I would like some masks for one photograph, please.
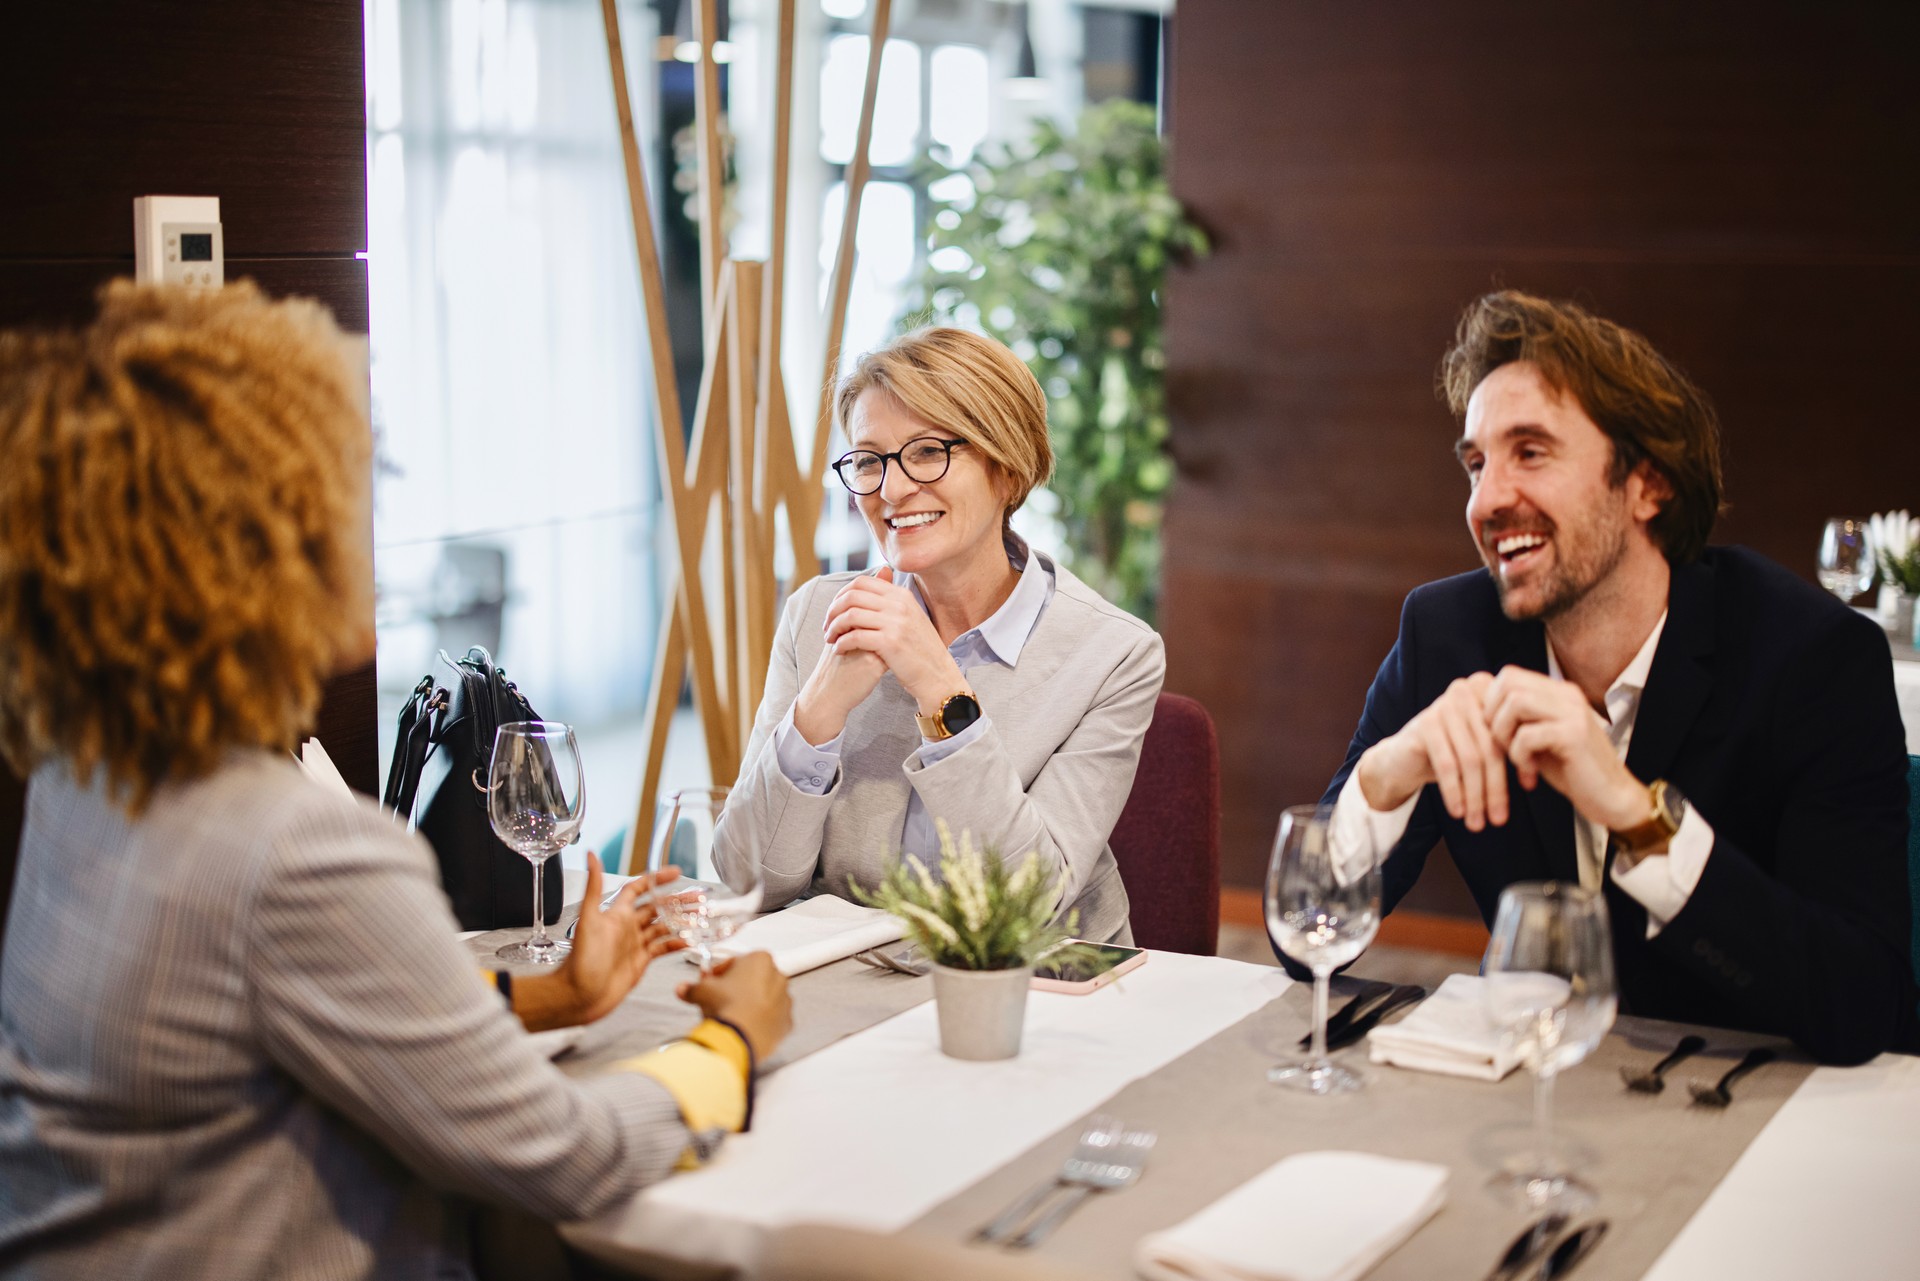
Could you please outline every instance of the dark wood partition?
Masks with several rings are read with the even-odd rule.
[[[1257,885],[1280,806],[1317,797],[1337,765],[1410,587],[1477,564],[1463,524],[1466,490],[1449,448],[1458,428],[1434,394],[1434,370],[1460,309],[1477,294],[1504,284],[1573,299],[1643,332],[1707,387],[1727,425],[1730,510],[1716,540],[1746,543],[1806,574],[1826,516],[1920,505],[1920,447],[1909,374],[1920,339],[1920,8],[1906,4],[1624,0],[1543,5],[1392,0],[1354,7],[1275,0],[1190,0],[1179,8],[1170,66],[1175,190],[1216,238],[1215,255],[1178,273],[1168,296],[1170,394],[1179,478],[1167,517],[1163,614],[1171,689],[1200,698],[1218,719],[1223,761],[1223,858],[1229,884]],[[1411,906],[1472,915],[1448,861],[1437,857]]]
[[[365,118],[363,0],[106,0],[92,4],[26,0],[8,6],[0,56],[0,326],[84,321],[99,283],[133,271],[132,199],[146,193],[220,196],[228,280],[252,276],[271,293],[309,295],[327,303],[349,331],[367,332]],[[351,785],[372,792],[378,770],[372,664],[330,684],[319,731]],[[10,885],[22,803],[21,784],[0,766],[0,897]]]

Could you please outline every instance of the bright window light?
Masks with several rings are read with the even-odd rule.
[[[919,132],[920,66],[918,46],[907,40],[888,40],[879,77],[870,160],[877,165],[905,164],[914,157]],[[866,36],[846,35],[830,38],[821,74],[821,156],[831,164],[848,164],[854,155],[869,43]]]
[[[866,0],[821,0],[822,12],[829,18],[848,20],[858,19],[866,14],[867,6]]]
[[[949,149],[951,162],[959,166],[968,162],[989,131],[989,61],[983,49],[965,45],[944,45],[935,50],[930,59],[930,131],[933,141]]]

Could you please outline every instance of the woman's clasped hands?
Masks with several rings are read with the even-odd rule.
[[[839,735],[851,710],[870,694],[889,670],[927,715],[949,696],[967,688],[959,667],[911,590],[894,582],[894,570],[888,565],[872,575],[860,575],[844,585],[829,606],[825,618],[826,647],[795,703],[794,726],[808,743],[823,744]]]

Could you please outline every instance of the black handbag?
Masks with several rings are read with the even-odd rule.
[[[457,663],[442,650],[439,656],[457,675],[450,688],[437,686],[431,673],[420,679],[399,718],[398,733],[382,804],[427,839],[436,852],[443,886],[463,930],[532,925],[533,868],[531,862],[501,841],[491,828],[486,787],[496,731],[500,724],[541,719],[484,648],[475,646]],[[550,924],[557,920],[563,903],[563,877],[557,874],[543,877],[543,917]]]

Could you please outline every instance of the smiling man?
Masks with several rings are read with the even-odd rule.
[[[1705,546],[1721,503],[1718,423],[1706,397],[1638,335],[1568,304],[1503,291],[1469,306],[1441,369],[1445,396],[1465,426],[1455,448],[1470,484],[1466,523],[1486,569],[1419,587],[1405,602],[1397,643],[1378,671],[1345,761],[1328,792],[1339,842],[1382,852],[1387,909],[1412,886],[1429,851],[1442,837],[1488,921],[1505,885],[1549,878],[1604,890],[1611,914],[1622,1007],[1631,1013],[1784,1034],[1824,1061],[1858,1062],[1888,1048],[1916,1048],[1914,991],[1908,960],[1907,763],[1886,638],[1872,622],[1750,550]]]

